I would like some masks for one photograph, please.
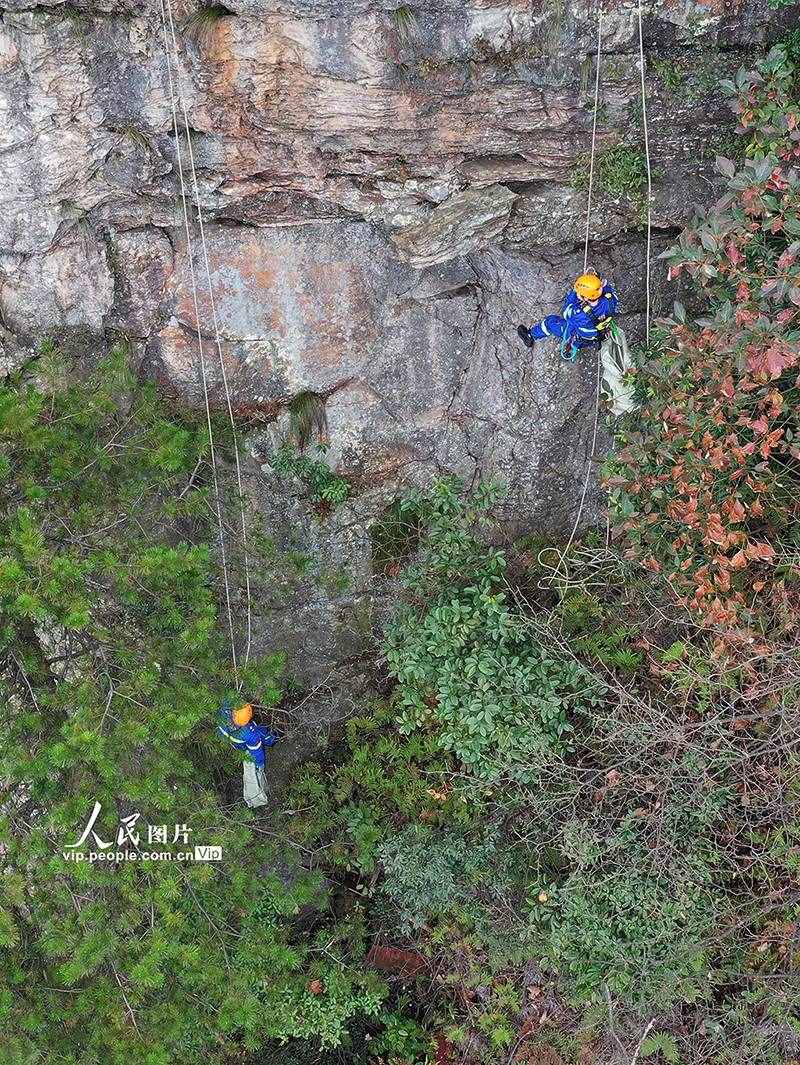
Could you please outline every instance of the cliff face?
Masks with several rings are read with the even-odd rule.
[[[184,227],[161,7],[109,0],[83,5],[2,0],[0,63],[4,105],[0,159],[0,304],[6,359],[12,360],[44,334],[91,344],[125,334],[146,372],[184,400],[199,403],[197,335],[212,337],[213,319],[194,206],[202,206],[220,344],[237,406],[272,426],[252,444],[252,493],[290,540],[329,568],[343,566],[356,574],[356,592],[304,591],[323,672],[357,631],[347,616],[370,573],[369,527],[404,483],[451,471],[467,477],[499,475],[510,484],[507,518],[521,527],[570,525],[583,479],[593,418],[594,370],[589,362],[570,367],[545,348],[530,356],[515,337],[515,324],[556,309],[565,287],[582,265],[586,194],[580,187],[590,141],[597,23],[594,11],[560,0],[426,0],[407,5],[361,0],[230,0],[226,7],[173,6],[179,58],[171,76],[186,100],[188,130],[177,108],[193,239],[198,321]],[[714,197],[713,156],[724,149],[733,121],[716,85],[797,17],[796,7],[777,15],[759,0],[665,1],[649,11],[645,24],[656,255],[697,204]],[[619,282],[630,336],[641,334],[644,289],[640,183],[642,140],[636,9],[612,1],[604,19],[598,149],[603,160],[591,230],[590,263]],[[324,400],[331,447],[326,460],[355,483],[354,501],[317,527],[273,476],[268,462],[292,397],[310,390]],[[288,591],[282,604],[263,603],[274,637],[291,640],[299,608]],[[213,401],[221,403],[219,363],[208,347]],[[188,173],[190,146],[198,172],[199,197]],[[664,297],[656,269],[656,304]]]

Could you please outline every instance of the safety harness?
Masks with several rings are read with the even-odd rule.
[[[574,335],[570,338],[565,334],[562,340],[560,348],[561,359],[574,364],[581,348],[596,343],[601,343],[604,338],[604,331],[613,325],[614,317],[610,315],[600,316],[596,315],[590,306],[586,305],[580,309],[589,317],[599,334],[596,340],[587,341],[583,346],[578,342]]]

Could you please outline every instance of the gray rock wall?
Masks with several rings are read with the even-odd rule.
[[[226,17],[199,19],[197,4],[173,3],[179,55],[171,73],[187,106],[176,141],[160,4],[0,1],[0,313],[6,365],[43,337],[79,331],[89,345],[126,335],[142,370],[183,402],[199,403],[198,330],[206,346],[213,400],[222,403],[211,303],[199,241],[197,207],[202,209],[221,350],[237,407],[269,427],[249,440],[248,476],[255,504],[268,513],[279,541],[300,537],[319,574],[344,566],[355,576],[350,591],[325,590],[319,579],[294,584],[322,652],[307,676],[317,683],[348,653],[353,616],[369,594],[369,526],[402,486],[446,473],[502,477],[510,485],[504,520],[516,530],[570,526],[585,474],[593,419],[594,367],[586,361],[570,367],[545,347],[530,355],[515,339],[516,323],[557,309],[565,288],[582,265],[586,194],[579,186],[590,142],[596,20],[579,0],[426,0],[405,5],[364,0],[228,0]],[[796,18],[797,8],[772,12],[763,0],[667,0],[649,7],[645,25],[656,254],[693,210],[716,195],[711,162],[733,129],[716,84]],[[354,501],[320,522],[302,502],[302,489],[276,480],[269,462],[291,399],[306,390],[324,397],[331,448],[326,461],[354,484]],[[600,180],[591,225],[590,263],[620,284],[629,334],[641,336],[644,301],[641,196],[620,194],[614,173]],[[619,144],[642,150],[636,8],[610,2],[605,14],[598,152]],[[264,605],[264,639],[291,643],[298,602]],[[192,260],[183,221],[177,146],[184,161]],[[656,304],[666,299],[658,265],[654,266]],[[197,166],[197,191],[187,166],[190,146]]]

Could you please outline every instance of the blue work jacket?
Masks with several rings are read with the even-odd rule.
[[[568,322],[567,338],[575,337],[584,342],[593,341],[601,338],[614,315],[618,313],[619,303],[617,294],[612,284],[604,279],[601,295],[596,305],[592,306],[572,289],[567,294],[562,305],[562,317]]]
[[[238,726],[233,722],[232,709],[228,704],[224,704],[218,714],[218,730],[237,749],[246,750],[248,757],[261,769],[265,764],[265,749],[274,745],[277,741],[277,736],[267,727],[256,725],[252,721],[244,726]]]

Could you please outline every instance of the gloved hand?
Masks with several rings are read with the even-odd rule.
[[[527,348],[533,348],[535,343],[534,339],[531,337],[529,329],[522,324],[519,324],[517,328],[517,334]]]

